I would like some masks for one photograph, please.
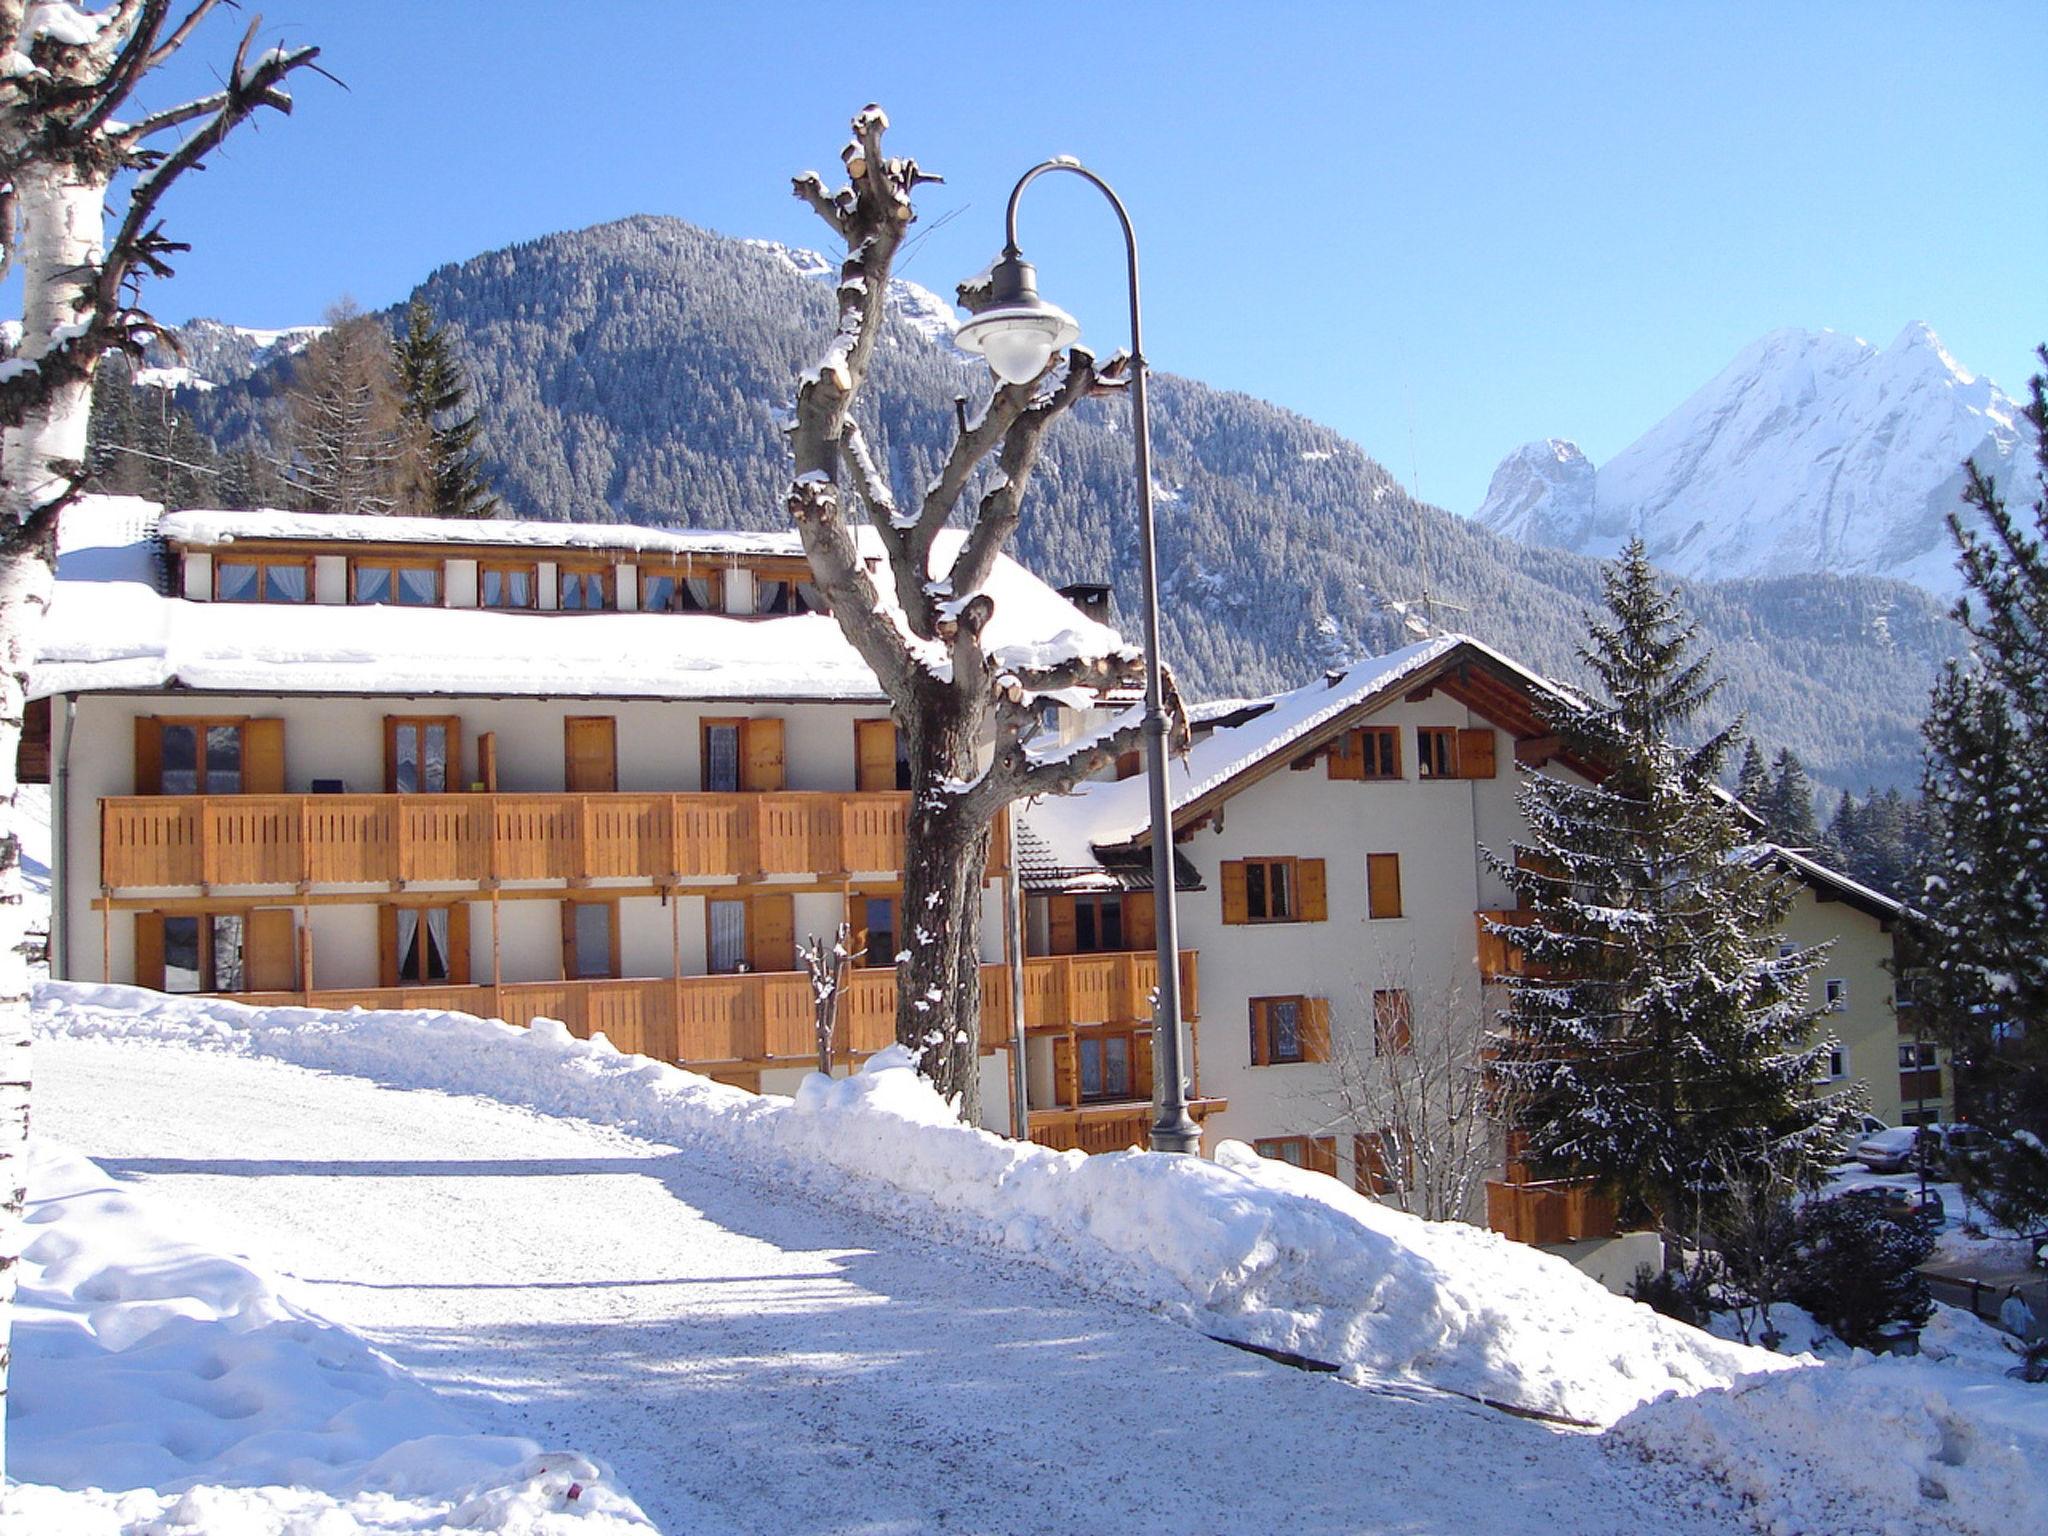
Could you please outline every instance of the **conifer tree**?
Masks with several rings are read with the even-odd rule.
[[[344,299],[327,314],[327,330],[305,348],[295,362],[280,427],[279,467],[298,509],[341,514],[388,514],[401,509],[401,406],[389,346],[379,322]]]
[[[1766,822],[1774,840],[1789,847],[1809,850],[1818,846],[1821,838],[1813,807],[1812,784],[1798,755],[1788,748],[1780,750],[1773,761],[1765,808]]]
[[[1508,1038],[1498,1070],[1508,1088],[1522,1096],[1527,1159],[1551,1176],[1590,1177],[1621,1197],[1628,1214],[1655,1218],[1667,1232],[1697,1232],[1725,1190],[1725,1171],[1762,1146],[1776,1162],[1811,1168],[1854,1101],[1854,1091],[1820,1092],[1813,1086],[1830,1041],[1815,1040],[1806,983],[1820,950],[1778,954],[1779,930],[1795,889],[1784,872],[1746,850],[1746,826],[1716,787],[1740,726],[1730,726],[1685,749],[1671,739],[1705,710],[1718,688],[1706,656],[1692,658],[1696,630],[1656,580],[1638,540],[1602,576],[1608,616],[1588,619],[1589,641],[1579,652],[1604,694],[1551,705],[1551,727],[1581,758],[1607,766],[1597,785],[1532,771],[1519,794],[1531,841],[1489,863],[1511,885],[1528,920],[1498,929],[1527,959],[1527,973],[1509,982]]]
[[[481,518],[498,516],[502,505],[485,480],[478,443],[481,427],[476,413],[469,408],[469,384],[446,329],[437,323],[429,304],[416,296],[408,305],[405,328],[393,344],[393,361],[402,400],[412,483],[408,498],[412,509],[426,516]]]
[[[1745,742],[1743,758],[1737,779],[1736,792],[1744,804],[1761,816],[1767,812],[1771,788],[1769,773],[1761,749],[1753,737]]]
[[[1925,916],[1926,997],[1951,1042],[1958,1085],[1972,1116],[2048,1133],[2048,887],[2048,555],[2048,496],[2035,497],[2030,533],[2000,488],[1970,463],[1964,499],[1982,521],[1949,517],[1966,586],[1955,615],[1970,636],[1970,655],[1943,670],[1923,732],[1928,750],[1923,784],[1930,842],[1920,906]],[[2048,477],[2048,377],[2034,376],[2024,414],[2035,432],[2038,461]]]

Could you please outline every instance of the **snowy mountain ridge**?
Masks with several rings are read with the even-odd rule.
[[[211,318],[195,318],[180,326],[168,327],[146,351],[145,366],[136,370],[134,383],[205,391],[240,382],[275,361],[295,354],[328,329],[324,324],[265,329],[231,325]]]
[[[1525,542],[1606,559],[1639,534],[1655,564],[1682,576],[1721,579],[1820,571],[1896,578],[1946,597],[1960,585],[1945,516],[1959,506],[1967,458],[2005,484],[2033,486],[2031,434],[2014,399],[1956,362],[1929,326],[1915,321],[1884,349],[1842,332],[1782,329],[1753,342],[1715,377],[1605,465],[1597,468],[1571,442],[1555,438],[1525,445],[1504,458],[1474,519],[1493,532]]]

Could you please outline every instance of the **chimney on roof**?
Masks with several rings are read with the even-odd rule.
[[[1111,623],[1111,587],[1106,583],[1076,582],[1059,587],[1058,593],[1091,619],[1106,625]]]

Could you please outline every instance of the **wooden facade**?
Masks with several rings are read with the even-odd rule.
[[[1618,1215],[1612,1198],[1598,1193],[1589,1182],[1549,1181],[1526,1183],[1487,1182],[1488,1227],[1514,1240],[1535,1245],[1552,1245],[1614,1236],[1618,1230]]]

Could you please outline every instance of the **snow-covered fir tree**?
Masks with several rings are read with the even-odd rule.
[[[1550,1176],[1591,1177],[1670,1232],[1691,1233],[1711,1214],[1730,1166],[1761,1145],[1777,1160],[1814,1160],[1856,1100],[1853,1092],[1815,1088],[1830,1042],[1816,1039],[1806,979],[1821,957],[1816,949],[1780,954],[1780,928],[1795,890],[1788,876],[1748,848],[1752,832],[1717,786],[1739,725],[1682,748],[1671,738],[1699,716],[1719,688],[1672,593],[1660,589],[1638,541],[1603,576],[1607,616],[1591,618],[1582,656],[1603,693],[1553,706],[1551,727],[1582,759],[1607,765],[1598,784],[1530,771],[1519,796],[1530,840],[1489,861],[1516,893],[1524,919],[1499,929],[1526,957],[1526,974],[1512,979],[1499,1076],[1520,1097],[1526,1159]]]
[[[1969,657],[1944,669],[1924,729],[1928,754],[1923,786],[1931,843],[1919,905],[1926,916],[1924,1000],[1951,1042],[1959,1093],[1974,1117],[2048,1132],[2048,883],[2048,554],[2048,496],[2034,499],[2030,532],[1996,483],[1969,465],[1965,500],[1981,517],[1969,523],[1950,517],[1967,588],[1955,612],[1972,639]],[[2048,475],[2048,380],[2036,375],[2025,412],[2034,427],[2040,464]]]
[[[498,515],[502,505],[485,478],[478,441],[482,425],[471,406],[468,379],[446,328],[437,322],[428,302],[416,296],[407,307],[404,326],[394,342],[393,355],[410,464],[407,510],[430,516],[482,518]]]

